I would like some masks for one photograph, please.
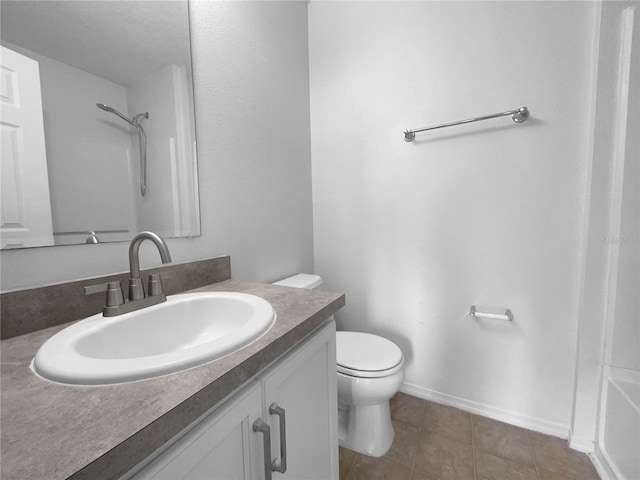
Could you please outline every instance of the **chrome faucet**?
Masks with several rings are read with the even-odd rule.
[[[144,299],[145,295],[140,277],[139,258],[139,251],[141,243],[146,239],[150,240],[155,244],[159,251],[163,265],[172,261],[168,248],[165,242],[160,236],[153,232],[148,231],[144,231],[135,236],[132,240],[129,249],[130,276],[129,281],[128,298],[130,302]]]
[[[103,284],[88,286],[84,288],[85,295],[107,291],[106,305],[103,310],[103,315],[108,317],[122,314],[137,310],[166,301],[166,297],[162,289],[161,274],[151,274],[149,278],[147,296],[145,293],[140,276],[139,257],[140,244],[145,240],[151,240],[157,247],[163,264],[172,262],[171,256],[164,240],[154,232],[145,231],[136,235],[132,240],[129,247],[129,257],[130,269],[128,289],[128,297],[125,301],[120,282],[110,282]]]

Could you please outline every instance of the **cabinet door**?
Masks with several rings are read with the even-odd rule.
[[[269,413],[270,406],[275,403],[284,410],[286,427],[286,452],[287,468],[285,473],[273,472],[273,479],[338,479],[338,444],[337,389],[335,346],[335,323],[333,321],[310,339],[261,376],[263,383],[265,401],[263,418],[268,420],[271,427],[271,442],[272,458],[277,461],[281,461],[279,415]]]
[[[163,451],[156,454],[154,460],[133,478],[138,479],[164,479],[168,480],[189,479],[193,480],[216,479],[224,480],[239,479],[251,480],[264,478],[263,438],[261,433],[253,432],[252,425],[262,414],[262,395],[259,382],[254,384],[219,408]]]

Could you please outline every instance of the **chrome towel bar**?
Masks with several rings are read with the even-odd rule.
[[[510,309],[505,309],[504,313],[478,312],[475,305],[472,305],[469,312],[472,317],[477,318],[485,318],[503,320],[509,321],[513,321],[513,315]]]
[[[404,133],[404,138],[406,142],[412,142],[415,138],[415,133],[431,130],[447,127],[479,121],[504,116],[511,115],[512,120],[516,123],[523,123],[529,116],[529,112],[526,106],[517,109],[494,114],[457,121],[413,130],[406,130]]]

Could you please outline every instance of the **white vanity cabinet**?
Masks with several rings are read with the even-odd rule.
[[[331,321],[265,370],[221,405],[213,408],[125,477],[136,479],[196,480],[213,479],[338,479],[338,433],[335,355],[335,322]],[[285,436],[281,432],[282,422],[285,426]],[[264,454],[270,450],[270,455],[267,459]]]

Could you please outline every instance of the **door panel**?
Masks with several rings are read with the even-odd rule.
[[[2,55],[0,68],[1,98],[0,122],[1,144],[1,198],[2,202],[0,226],[1,248],[10,248],[49,245],[53,245],[53,233],[45,145],[44,128],[38,62],[4,47],[0,47]]]

